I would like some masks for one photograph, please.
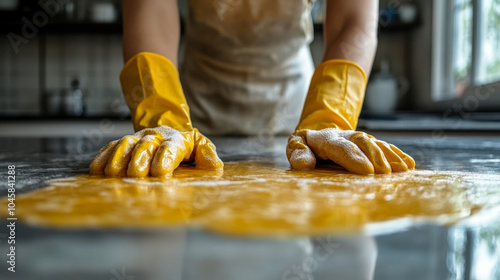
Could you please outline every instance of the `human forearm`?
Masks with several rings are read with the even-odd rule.
[[[120,74],[120,80],[124,97],[130,110],[132,120],[136,133],[111,142],[96,155],[89,168],[90,174],[103,174],[110,176],[144,177],[149,176],[169,176],[184,161],[194,161],[199,169],[222,170],[223,164],[217,155],[214,144],[191,125],[188,105],[183,93],[176,64],[179,39],[179,18],[176,0],[123,0],[123,15],[124,25],[123,46],[125,65]]]
[[[176,0],[123,0],[123,15],[124,29],[123,42],[124,60],[127,62],[120,73],[120,78],[123,94],[131,112],[134,127],[136,131],[146,128],[152,128],[162,125],[166,125],[179,130],[192,130],[189,111],[182,89],[177,68],[177,55],[179,39],[179,18]]]
[[[287,148],[287,156],[293,169],[310,169],[315,167],[317,158],[324,160],[331,160],[349,171],[360,174],[381,174],[406,171],[415,167],[414,160],[396,147],[363,132],[356,131],[357,123],[363,101],[367,80],[366,73],[370,73],[377,42],[376,38],[377,16],[377,0],[330,0],[327,5],[327,16],[325,22],[325,51],[324,62],[317,67],[312,78],[308,94],[306,98],[303,111],[296,131],[290,136]]]
[[[124,61],[127,61],[139,52],[151,52],[159,54],[167,58],[177,66],[177,60],[180,31],[180,27],[178,9],[176,0],[122,0],[123,11],[123,45]]]
[[[375,52],[377,46],[378,0],[328,0],[324,25],[325,52],[323,61],[334,59],[341,59],[353,62],[361,66],[366,73],[369,74],[372,66]]]

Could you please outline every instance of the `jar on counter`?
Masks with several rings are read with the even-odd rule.
[[[82,116],[84,113],[84,103],[83,92],[80,86],[80,83],[78,79],[74,79],[71,83],[71,89],[65,92],[62,100],[63,102],[63,114],[67,116]]]

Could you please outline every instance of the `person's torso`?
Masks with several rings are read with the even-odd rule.
[[[186,47],[199,52],[222,63],[229,63],[233,65],[270,67],[283,62],[296,54],[300,48],[312,40],[313,32],[312,22],[309,13],[313,0],[190,0],[186,29]]]
[[[191,110],[192,122],[205,134],[236,134],[287,133],[293,130],[298,120],[313,69],[308,43],[312,40],[312,21],[310,15],[311,0],[190,0],[186,29],[185,49],[181,73],[182,85]]]

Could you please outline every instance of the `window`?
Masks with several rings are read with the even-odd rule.
[[[476,87],[500,82],[500,0],[434,0],[433,67],[433,91],[432,96],[434,101],[439,101],[458,98],[464,95],[470,90]]]
[[[495,82],[500,80],[500,0],[482,0],[481,14],[485,16],[480,17],[479,25],[481,31],[480,34],[479,43],[478,47],[480,51],[479,64],[478,81],[481,83],[486,83]]]

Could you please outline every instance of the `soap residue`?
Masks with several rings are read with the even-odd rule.
[[[419,222],[454,223],[469,218],[482,209],[491,209],[500,205],[500,175],[492,175],[472,173],[417,170],[408,172],[366,176],[321,167],[311,171],[296,171],[272,162],[228,162],[222,172],[200,170],[191,165],[181,165],[170,178],[110,178],[94,175],[85,175],[49,181],[44,188],[18,196],[16,200],[16,214],[20,222],[52,227],[104,228],[159,227],[190,225],[231,234],[248,235],[291,235],[324,234],[367,230],[377,224],[387,223],[392,228],[397,220]]]

